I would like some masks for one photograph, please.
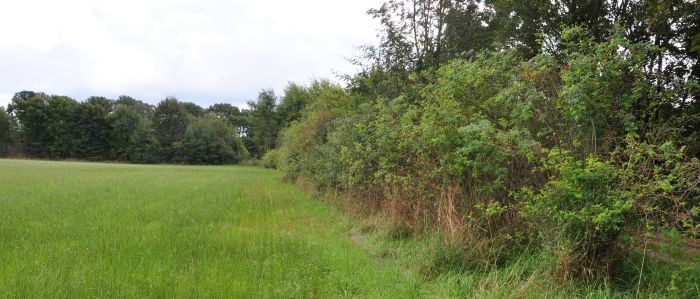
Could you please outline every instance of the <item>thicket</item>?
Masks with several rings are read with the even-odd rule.
[[[488,1],[485,10],[461,1],[390,1],[372,12],[383,24],[382,44],[368,49],[363,71],[349,78],[350,86],[319,86],[298,120],[282,131],[278,148],[268,156],[265,164],[279,168],[288,180],[310,182],[319,189],[340,193],[386,217],[400,231],[439,231],[457,252],[459,261],[479,270],[505,265],[517,254],[534,249],[548,252],[556,261],[553,270],[561,280],[596,281],[621,278],[625,258],[664,232],[674,231],[687,238],[700,238],[700,162],[698,158],[698,75],[696,42],[697,23],[691,24],[699,5],[689,2],[678,2],[672,19],[660,20],[672,14],[666,4],[646,1],[630,2],[628,8],[611,1],[597,20],[585,10],[570,11],[558,10],[560,20],[589,20],[589,24],[571,21],[567,29],[555,30],[542,23],[523,38],[517,30],[474,23],[468,27],[458,27],[453,18],[497,22],[501,12],[517,18],[534,6],[521,7],[506,1]],[[506,35],[502,41],[482,41],[484,45],[472,49],[448,38],[468,31],[501,30]],[[612,8],[633,10],[639,15],[629,16]],[[636,21],[644,23],[643,29],[628,27]]]

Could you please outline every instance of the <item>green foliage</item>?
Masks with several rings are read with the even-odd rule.
[[[278,163],[279,159],[279,154],[280,156],[279,150],[275,149],[269,151],[262,157],[261,162],[263,167],[268,168],[277,168]]]
[[[240,137],[248,123],[244,115],[238,107],[233,106],[229,104],[223,104],[219,103],[211,106],[207,109],[207,112],[216,116],[224,120],[228,124],[234,127],[237,133]]]
[[[444,62],[441,67],[402,75],[380,67],[365,71],[352,79],[347,98],[353,105],[341,105],[333,112],[315,106],[318,96],[313,96],[300,121],[292,124],[282,135],[277,165],[287,178],[310,181],[320,188],[343,192],[370,204],[397,225],[407,225],[417,233],[434,226],[452,242],[474,244],[476,249],[449,255],[447,263],[484,269],[505,264],[526,244],[540,246],[552,256],[560,279],[581,278],[589,281],[619,276],[623,256],[636,246],[635,236],[657,230],[677,229],[687,236],[697,236],[700,207],[698,188],[700,173],[698,161],[686,158],[685,149],[672,142],[684,140],[674,126],[679,120],[667,112],[677,93],[677,86],[656,84],[648,72],[648,57],[656,55],[660,48],[642,43],[631,43],[619,33],[611,32],[602,42],[579,27],[565,30],[557,55],[540,54],[530,58],[520,50],[471,53],[471,59],[454,59]],[[451,258],[468,259],[468,263],[452,262]]]
[[[560,266],[569,270],[562,275],[573,275],[591,278],[602,273],[610,276],[616,274],[615,263],[619,261],[620,248],[632,245],[621,239],[622,234],[640,229],[643,236],[649,231],[668,229],[683,231],[686,236],[697,236],[700,228],[699,208],[700,163],[696,160],[687,161],[681,150],[669,142],[659,145],[640,143],[630,136],[626,145],[613,152],[609,161],[603,161],[593,156],[583,161],[577,160],[567,151],[552,149],[538,170],[548,174],[550,178],[546,185],[534,193],[530,188],[524,188],[521,195],[524,200],[523,214],[534,223],[538,223],[546,242],[556,242],[561,244],[549,244],[554,248],[561,248],[568,257]]]
[[[538,223],[546,244],[557,251],[560,256],[558,268],[563,280],[573,276],[589,279],[599,277],[600,273],[611,277],[617,271],[615,262],[619,256],[611,256],[617,253],[618,240],[630,211],[635,206],[629,192],[615,187],[619,174],[616,167],[592,157],[582,161],[575,160],[568,152],[552,149],[539,170],[549,173],[552,177],[542,189],[536,194],[526,187],[523,192],[526,203],[523,212],[530,221]]]
[[[176,142],[181,142],[186,132],[190,119],[190,115],[187,111],[185,105],[174,98],[166,98],[157,105],[154,111],[153,120],[153,128],[162,148],[163,158],[167,161],[172,161],[175,157],[175,150],[174,146]]]
[[[222,120],[214,116],[204,116],[206,117],[197,118],[188,126],[182,141],[175,144],[175,148],[178,153],[177,161],[193,164],[221,164],[236,163],[248,157],[248,152],[233,128],[229,126]]]
[[[294,121],[299,120],[302,116],[302,111],[312,100],[312,96],[309,91],[305,86],[294,83],[289,83],[284,90],[284,94],[277,108],[281,125],[282,128],[286,127]]]
[[[75,112],[80,106],[76,101],[67,97],[51,96],[29,92],[19,92],[13,98],[8,107],[8,112],[15,117],[21,125],[21,138],[24,152],[30,155],[45,158],[65,158],[71,155],[75,147],[75,142],[72,137],[71,131],[72,118]]]
[[[301,119],[297,122],[292,122],[290,126],[283,131],[280,140],[281,145],[277,162],[277,167],[281,169],[287,179],[295,180],[301,176],[318,178],[315,180],[321,182],[329,179],[324,176],[330,173],[322,168],[328,167],[328,162],[333,153],[328,153],[326,148],[321,147],[324,143],[331,128],[333,120],[338,116],[343,106],[347,104],[347,96],[342,88],[327,81],[316,81],[303,91],[310,99],[302,113]]]
[[[626,214],[632,207],[633,201],[621,190],[614,188],[617,180],[617,174],[614,166],[591,157],[584,161],[574,160],[568,153],[552,149],[543,163],[542,170],[553,174],[553,178],[549,180],[536,196],[531,196],[532,204],[531,208],[537,214],[536,218],[550,220],[555,223],[554,227],[560,228],[567,237],[579,239],[571,241],[578,243],[588,243],[599,239],[615,238],[619,233]]]
[[[697,238],[700,234],[700,161],[696,158],[687,158],[683,148],[677,147],[672,141],[667,141],[661,144],[651,144],[636,141],[633,137],[629,136],[625,147],[617,150],[612,154],[617,166],[622,172],[618,186],[621,190],[625,190],[633,200],[635,204],[635,214],[632,220],[641,222],[644,218],[644,225],[648,227],[679,231],[688,236]]]
[[[11,125],[9,117],[5,111],[4,107],[0,107],[0,157],[6,156],[9,152],[11,141]]]
[[[132,138],[139,126],[143,126],[144,119],[138,112],[125,105],[118,105],[114,112],[107,117],[112,129],[111,144],[112,152],[110,156],[116,160],[128,160],[128,148],[131,144]]]
[[[167,98],[154,107],[130,97],[121,96],[115,101],[102,97],[90,97],[82,103],[67,97],[54,96],[26,91],[17,93],[8,108],[10,114],[0,118],[0,133],[11,134],[1,136],[2,154],[6,155],[11,144],[14,155],[24,155],[35,158],[127,161],[134,163],[148,163],[169,162],[206,164],[237,163],[249,154],[240,138],[248,123],[239,109],[227,104],[212,105],[209,112],[192,103],[183,103],[173,98]],[[23,148],[15,150],[15,143]],[[7,123],[8,127],[2,127],[2,123]]]
[[[206,112],[205,109],[198,105],[194,103],[190,102],[183,102],[184,107],[187,112],[191,115],[195,117],[200,117],[204,116]]]
[[[279,121],[276,112],[277,98],[273,90],[264,90],[260,92],[256,101],[250,101],[248,104],[250,108],[249,116],[251,125],[247,133],[250,138],[253,145],[251,152],[254,157],[260,157],[270,149],[274,148],[279,130]]]
[[[153,134],[150,128],[142,122],[139,122],[134,130],[129,137],[128,145],[126,149],[126,154],[129,162],[134,163],[157,163],[162,161],[161,154],[161,147],[159,141]]]
[[[109,114],[112,108],[111,101],[104,98],[92,97],[80,105],[76,110],[74,114],[73,128],[74,136],[73,140],[76,142],[74,156],[86,160],[103,160],[110,155],[110,146],[112,134],[112,126],[108,119]]]
[[[120,104],[113,113],[107,116],[112,128],[111,145],[111,159],[122,161],[129,161],[133,163],[154,163],[160,160],[160,144],[151,131],[147,124],[147,120],[132,106],[124,104]]]
[[[28,92],[17,92],[8,110],[26,154],[34,157],[99,159],[107,154],[117,159],[151,162],[228,163],[244,159],[246,148],[267,167],[277,167],[288,180],[304,180],[323,190],[341,192],[366,204],[416,236],[435,227],[452,247],[431,257],[430,275],[469,268],[490,269],[504,266],[526,244],[540,249],[559,270],[555,275],[565,280],[575,277],[593,280],[630,272],[621,257],[632,252],[653,233],[674,230],[686,238],[700,236],[700,162],[696,159],[700,150],[700,86],[697,1],[515,1],[389,0],[367,13],[380,22],[380,45],[363,47],[365,55],[354,60],[362,71],[347,78],[346,90],[327,81],[315,81],[308,85],[290,83],[279,100],[272,90],[263,90],[244,112],[230,105],[216,104],[205,110],[196,105],[166,98],[155,109],[125,96],[114,102],[96,98],[80,103],[68,98]],[[672,288],[692,283],[674,278]]]
[[[128,96],[122,95],[113,103],[114,107],[124,106],[129,108],[135,111],[139,114],[146,119],[151,119],[152,117],[154,107],[151,105],[138,100]]]

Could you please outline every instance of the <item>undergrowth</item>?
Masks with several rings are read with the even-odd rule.
[[[487,244],[474,244],[472,240],[456,241],[437,229],[416,230],[407,224],[388,221],[386,215],[364,204],[358,204],[362,200],[354,200],[346,194],[322,192],[315,190],[316,197],[344,212],[356,223],[351,229],[351,239],[367,253],[383,264],[398,268],[417,276],[422,282],[421,297],[489,298],[696,298],[700,295],[700,256],[686,252],[686,245],[678,233],[665,234],[657,247],[649,246],[645,253],[642,247],[631,251],[629,255],[622,258],[620,267],[622,271],[613,279],[604,278],[591,281],[584,281],[566,278],[561,274],[562,250],[555,250],[534,242],[520,242],[516,244],[517,248],[505,248],[515,243],[504,241],[492,240]]]

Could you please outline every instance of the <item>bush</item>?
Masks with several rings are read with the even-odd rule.
[[[269,151],[262,157],[262,161],[261,163],[263,167],[268,168],[277,168],[278,161],[279,157],[279,150],[275,149]]]
[[[619,253],[617,241],[620,236],[625,220],[633,206],[633,201],[626,191],[615,188],[620,172],[612,165],[590,156],[585,162],[574,159],[568,152],[555,149],[550,151],[548,156],[540,170],[550,173],[552,176],[548,183],[536,194],[525,188],[527,203],[524,213],[531,220],[538,223],[546,244],[557,252],[561,258],[559,267],[560,277],[576,276],[586,278],[598,277],[602,273],[612,276],[617,259],[614,255]]]
[[[606,42],[596,43],[584,38],[571,38],[582,33],[574,30],[566,34],[577,43],[569,42],[561,57],[543,54],[526,61],[514,51],[477,53],[472,60],[454,59],[438,69],[410,75],[410,88],[394,98],[368,98],[362,90],[351,93],[347,99],[354,104],[331,109],[311,104],[302,112],[304,116],[283,133],[277,164],[288,179],[305,179],[319,187],[347,193],[351,199],[359,197],[396,225],[407,225],[415,234],[437,228],[449,243],[468,244],[456,248],[479,247],[469,253],[449,254],[450,265],[453,256],[468,257],[489,266],[502,264],[525,244],[540,245],[558,257],[560,277],[591,279],[616,276],[621,256],[636,244],[627,240],[644,241],[639,236],[652,230],[678,229],[688,236],[698,236],[700,216],[700,162],[684,157],[685,150],[674,145],[672,128],[653,122],[648,97],[655,92],[644,73],[644,57],[654,49],[646,45],[634,45],[615,37]],[[312,103],[325,103],[315,97]]]
[[[552,149],[537,170],[549,174],[550,180],[535,193],[530,187],[523,188],[521,195],[524,200],[523,216],[536,224],[545,244],[560,257],[559,270],[560,277],[578,277],[586,279],[616,276],[623,257],[632,244],[620,237],[625,233],[643,237],[632,241],[646,242],[645,232],[663,229],[677,229],[689,236],[697,236],[700,231],[700,178],[700,163],[696,160],[685,160],[681,150],[668,142],[658,146],[636,142],[629,136],[627,145],[612,153],[608,161],[592,156],[584,161],[577,160],[567,151]]]
[[[678,230],[688,237],[700,238],[700,161],[696,158],[687,158],[684,148],[676,146],[673,142],[669,141],[659,145],[639,142],[632,136],[628,136],[627,145],[613,152],[611,158],[621,173],[617,186],[620,190],[625,190],[634,202],[634,210],[630,220],[643,223],[642,227],[650,227],[655,229]]]
[[[346,111],[349,100],[344,90],[338,86],[325,81],[314,81],[308,89],[311,101],[302,112],[302,117],[300,121],[294,122],[281,133],[278,161],[277,167],[281,170],[287,180],[294,181],[301,177],[312,181],[322,187],[328,187],[325,177],[328,173],[325,168],[328,161],[333,161],[332,156],[339,153],[328,153],[325,144],[334,121],[342,111]]]

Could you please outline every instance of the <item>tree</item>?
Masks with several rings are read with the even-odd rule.
[[[48,155],[47,150],[49,136],[47,131],[48,115],[46,99],[48,96],[44,94],[38,94],[26,91],[16,93],[8,107],[8,112],[14,116],[18,120],[19,124],[23,147],[25,154],[37,157],[44,157]]]
[[[198,117],[200,117],[204,115],[206,111],[205,110],[205,109],[198,105],[194,103],[190,102],[183,102],[186,111],[193,116]]]
[[[494,41],[502,40],[505,32],[500,34],[496,34],[492,24],[485,26],[490,20],[489,17],[497,19],[498,15],[495,11],[493,16],[484,13],[477,2],[473,1],[457,1],[448,11],[445,22],[445,34],[441,62],[450,59],[464,56],[468,53],[490,48]]]
[[[210,115],[195,119],[188,127],[182,142],[177,145],[181,154],[178,158],[179,161],[194,164],[219,164],[236,163],[247,157],[248,153],[240,139],[233,128],[217,117]]]
[[[73,125],[73,132],[76,142],[75,155],[77,158],[89,160],[104,160],[108,159],[110,155],[112,132],[112,127],[108,118],[113,104],[111,100],[103,97],[91,97],[81,104],[75,113],[75,117]]]
[[[74,148],[73,136],[70,132],[74,113],[79,104],[71,98],[59,96],[49,96],[45,94],[25,91],[16,93],[8,107],[8,111],[18,122],[24,153],[33,157],[48,158],[64,158],[69,157]]]
[[[4,108],[0,106],[0,158],[8,155],[9,149],[11,141],[10,137],[10,133],[11,126],[9,118]]]
[[[381,22],[380,45],[368,53],[373,64],[400,76],[406,76],[411,72],[419,72],[440,66],[451,59],[464,56],[470,52],[499,47],[518,48],[530,58],[539,52],[538,36],[543,32],[542,27],[549,11],[549,0],[527,0],[523,1],[503,0],[388,0],[378,8],[369,10],[369,14]]]
[[[128,161],[134,163],[155,163],[160,161],[160,144],[153,134],[146,118],[137,110],[142,105],[132,105],[122,102],[109,117],[109,121],[112,127],[112,151],[111,155],[112,159],[123,161]]]
[[[128,96],[122,95],[114,102],[114,106],[117,107],[121,106],[125,106],[135,111],[145,118],[149,120],[152,116],[154,108],[152,105],[140,101]]]
[[[126,151],[128,161],[132,163],[157,163],[162,161],[160,144],[158,140],[153,134],[152,130],[142,121],[138,121],[135,128],[130,137]]]
[[[175,158],[174,143],[182,141],[188,126],[190,115],[186,110],[185,105],[174,98],[166,98],[158,104],[154,111],[153,122],[153,128],[162,148],[163,158],[167,161],[171,161]]]
[[[289,83],[284,91],[284,95],[281,99],[281,101],[277,108],[277,110],[281,124],[279,125],[283,128],[288,126],[292,122],[301,118],[301,112],[312,100],[311,94],[309,92],[306,87],[295,83]]]
[[[72,134],[73,126],[76,120],[76,115],[79,111],[81,104],[77,101],[69,97],[54,95],[48,98],[47,112],[48,118],[48,124],[49,143],[48,145],[49,157],[56,159],[62,159],[72,157],[78,148],[80,147],[79,140]]]
[[[276,110],[277,97],[275,95],[273,90],[269,89],[260,92],[256,101],[247,102],[250,108],[250,121],[251,127],[248,133],[254,145],[252,152],[255,157],[260,157],[269,150],[275,147],[276,140],[280,129],[278,117]]]
[[[408,1],[396,0],[389,0],[376,9],[371,9],[368,13],[382,24],[381,42],[374,60],[383,67],[401,73],[414,70],[420,71],[438,64],[444,47],[444,35],[448,10],[455,4],[450,0],[412,0]]]
[[[547,33],[553,33],[557,38],[560,31],[552,32],[552,29],[559,29],[560,23],[552,22],[554,11],[552,1],[546,0],[485,0],[486,11],[482,14],[474,13],[489,25],[484,30],[488,35],[479,36],[471,43],[482,44],[482,49],[492,46],[515,49],[526,58],[531,58],[542,52],[548,37]]]
[[[218,103],[211,106],[206,111],[213,114],[223,120],[228,124],[235,128],[238,136],[243,136],[247,125],[247,121],[245,115],[241,112],[239,108],[225,103]]]
[[[133,136],[138,128],[144,126],[145,119],[136,111],[125,105],[119,105],[113,113],[108,116],[108,121],[112,129],[111,142],[111,151],[110,155],[111,159],[124,161],[125,160],[129,160],[129,149],[133,140]]]

